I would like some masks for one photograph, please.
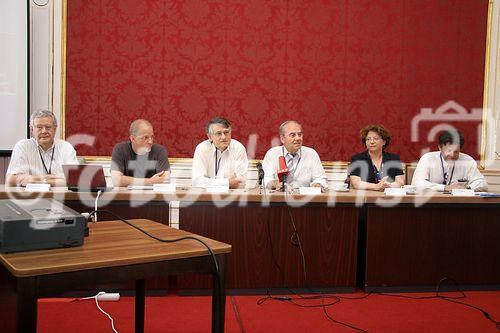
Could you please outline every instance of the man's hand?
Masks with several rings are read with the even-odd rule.
[[[454,184],[446,185],[444,191],[447,192],[451,192],[452,189],[466,189],[466,186],[460,183],[452,183]]]
[[[234,176],[230,178],[229,179],[229,188],[233,189],[238,188],[242,181],[238,177]]]
[[[148,185],[167,182],[170,178],[170,173],[167,171],[162,171],[158,173],[157,173],[148,179]]]
[[[65,179],[57,176],[55,175],[50,174],[43,177],[43,181],[42,182],[50,184],[52,186],[63,186],[67,183],[65,183]]]
[[[43,183],[44,181],[44,177],[42,176],[36,176],[24,174],[21,174],[17,175],[17,185],[24,186],[25,186],[30,183]]]
[[[272,180],[274,181],[270,181],[267,185],[267,188],[274,190],[280,190],[282,188],[283,184],[283,183],[278,180]]]
[[[315,183],[310,186],[312,187],[319,187],[321,188],[321,192],[323,193],[327,191],[326,190],[320,183]]]

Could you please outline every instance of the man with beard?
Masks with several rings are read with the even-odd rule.
[[[78,164],[75,150],[69,142],[55,138],[55,134],[57,129],[57,121],[55,116],[51,111],[45,110],[40,110],[33,113],[30,118],[30,130],[33,138],[20,140],[14,147],[7,172],[7,185],[14,185],[25,186],[29,183],[47,183],[53,186],[65,186],[65,180],[62,168],[62,164]]]
[[[130,140],[116,144],[112,153],[111,174],[112,182],[115,187],[122,187],[132,185],[151,185],[166,182],[170,179],[170,167],[168,159],[167,151],[165,147],[154,143],[154,133],[152,124],[148,121],[143,119],[137,119],[131,123],[129,132],[130,136]]]

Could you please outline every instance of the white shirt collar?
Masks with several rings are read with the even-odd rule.
[[[35,138],[31,138],[35,143],[37,147],[37,149],[40,149],[38,150],[44,153],[48,153],[52,151],[54,149],[55,145],[55,138],[54,138],[52,146],[49,149],[45,150],[44,150]]]
[[[286,156],[289,154],[292,156],[293,156],[292,153],[291,153],[287,150],[285,146],[282,146],[283,152],[285,157]],[[294,157],[294,158],[298,156],[299,157],[301,157],[301,151],[302,147],[298,149],[295,156]]]
[[[209,141],[210,143],[212,153],[215,153],[216,148],[217,149],[212,141]],[[222,153],[219,149],[218,151],[222,154],[224,154],[227,150],[229,153],[231,146],[231,141],[230,141],[228,146]]]

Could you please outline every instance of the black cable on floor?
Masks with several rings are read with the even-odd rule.
[[[239,309],[236,303],[234,296],[230,296],[230,299],[237,322],[241,333],[246,333],[246,331],[244,327],[243,322],[241,318],[239,313]]]
[[[321,307],[327,319],[336,324],[342,325],[360,332],[366,333],[368,332],[355,326],[335,319],[328,313],[326,308],[334,305],[340,302],[340,297],[333,295],[316,292],[310,288],[307,276],[306,260],[301,240],[290,206],[287,205],[287,209],[290,219],[290,223],[292,227],[292,233],[290,240],[293,245],[298,246],[301,257],[304,280],[306,287],[311,293],[316,295],[310,296],[303,296],[290,289],[287,289],[296,297],[286,296],[277,296],[271,295],[268,288],[266,297],[261,298],[257,301],[257,305],[261,305],[268,300],[283,301],[291,303],[296,306],[304,308],[316,308]],[[274,265],[276,266],[281,276],[282,271],[275,256],[270,229],[269,218],[267,220],[267,227],[269,240],[271,248],[271,254]],[[303,301],[309,301],[312,300],[320,300],[321,304],[306,305],[300,303]],[[329,302],[325,304],[325,299],[333,299]],[[283,280],[281,284],[285,284]]]

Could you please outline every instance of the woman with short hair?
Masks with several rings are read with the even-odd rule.
[[[381,191],[389,187],[402,187],[405,182],[402,164],[399,155],[386,152],[385,149],[389,146],[391,139],[389,131],[381,125],[369,125],[360,130],[361,142],[366,147],[366,151],[355,155],[351,158],[351,162],[348,169],[348,178],[352,188]]]

